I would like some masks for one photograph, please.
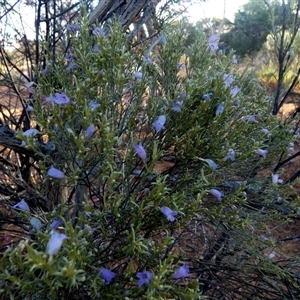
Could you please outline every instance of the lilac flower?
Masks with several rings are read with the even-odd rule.
[[[218,167],[218,166],[213,160],[209,159],[203,159],[206,163],[207,161],[207,163],[212,170],[216,170]]]
[[[109,271],[111,270],[104,268],[102,268],[99,270],[99,274],[101,278],[105,280],[105,285],[109,285],[111,282],[117,275],[115,272]]]
[[[152,64],[153,62],[150,57],[149,55],[145,54],[143,57],[144,61],[149,64]]]
[[[49,169],[47,173],[48,176],[59,179],[63,179],[65,176],[63,172],[53,167],[53,164]]]
[[[134,145],[134,148],[138,156],[143,160],[145,160],[147,156],[146,152],[142,145],[139,143],[138,143]]]
[[[271,252],[268,256],[269,259],[272,259],[276,257],[276,254],[273,252]]]
[[[266,158],[266,156],[268,153],[268,151],[267,150],[259,149],[255,151],[256,155],[257,153],[258,155],[264,157],[262,158]]]
[[[231,89],[231,93],[230,91],[232,97],[235,97],[238,93],[240,90],[240,88],[236,86],[235,86]]]
[[[61,226],[63,223],[61,219],[59,218],[57,218],[53,220],[50,226],[50,230],[57,230],[59,226]]]
[[[80,25],[78,24],[70,25],[69,23],[67,26],[67,31],[72,32],[70,33],[75,33],[80,30]]]
[[[275,184],[279,183],[279,184],[283,183],[283,180],[281,179],[279,179],[279,174],[273,174],[272,172],[271,176],[272,178],[272,182]]]
[[[213,93],[209,92],[211,93],[207,93],[203,95],[202,96],[202,100],[206,101],[211,99],[213,95]]]
[[[151,272],[147,271],[144,270],[144,271],[136,273],[138,274],[136,275],[139,280],[138,281],[138,286],[148,285],[149,283],[153,278],[153,274]]]
[[[63,105],[67,105],[71,104],[71,102],[67,95],[64,93],[55,93],[55,97],[53,98],[53,102],[55,102],[57,104]],[[52,97],[50,96],[51,97],[46,97],[48,98]]]
[[[28,205],[23,198],[22,200],[21,198],[21,201],[14,205],[13,208],[16,208],[26,212],[29,212],[30,210],[29,206]]]
[[[29,129],[24,132],[23,131],[23,135],[27,137],[31,136],[32,137],[36,136],[39,132],[37,129],[32,128],[30,129]]]
[[[58,233],[56,232],[52,232],[49,240],[47,246],[47,254],[51,256],[57,253],[60,249],[64,240],[68,238],[67,237],[65,234]]]
[[[233,161],[235,160],[235,152],[234,150],[230,148],[227,153],[228,154],[224,157],[224,161],[230,160]]]
[[[216,109],[216,113],[215,111],[216,116],[218,116],[223,113],[224,109],[224,105],[222,104],[218,104],[218,105]]]
[[[187,265],[183,265],[177,269],[172,276],[173,279],[180,279],[188,276],[189,274],[189,269]]]
[[[224,193],[218,190],[213,188],[214,189],[210,189],[209,191],[210,193],[211,194],[216,197],[218,201],[222,201],[222,197],[224,196]]]
[[[293,154],[295,150],[294,147],[294,143],[290,143],[288,149],[287,149],[289,153],[289,155],[292,155]]]
[[[42,70],[42,74],[43,76],[47,76],[51,74],[51,73],[48,67],[46,67],[46,68]]]
[[[224,74],[223,77],[224,84],[226,88],[227,88],[233,83],[234,79],[233,75],[229,74]]]
[[[66,67],[66,71],[70,71],[71,70],[79,67],[77,63],[73,62],[70,62]]]
[[[93,35],[97,37],[104,36],[105,35],[103,29],[99,28],[101,27],[96,27],[92,32]]]
[[[264,128],[261,130],[262,133],[267,134],[268,138],[269,137],[272,135],[268,129]]]
[[[159,116],[157,120],[151,124],[154,126],[154,127],[156,131],[156,132],[160,132],[160,131],[165,129],[164,125],[166,121],[166,116],[164,115],[160,115],[162,116]]]
[[[133,74],[134,78],[139,79],[139,80],[142,79],[143,74],[141,73],[143,72],[134,72]]]
[[[178,212],[175,211],[169,208],[169,207],[164,206],[160,208],[160,211],[166,216],[167,220],[171,221],[171,222],[175,221],[175,218],[174,217],[178,215]]]
[[[73,55],[71,54],[67,54],[66,56],[66,60],[68,63],[72,62],[73,58]]]
[[[218,45],[220,38],[218,34],[213,34],[215,35],[210,36],[208,40],[208,47],[211,52],[214,52],[219,49]]]
[[[68,24],[66,28],[67,30],[68,31],[73,33],[73,26],[69,24]]]
[[[86,129],[85,133],[84,137],[86,138],[84,139],[90,139],[92,137],[96,130],[95,126],[92,124]]]
[[[100,48],[98,44],[95,44],[93,48],[93,53],[99,53],[100,52]]]
[[[32,112],[34,109],[31,105],[27,105],[26,110],[28,112]]]
[[[186,91],[182,91],[184,92],[181,92],[178,98],[178,101],[182,101],[181,102],[185,100],[186,99],[186,95],[187,95]]]
[[[42,224],[40,220],[37,218],[33,217],[30,219],[30,223],[34,229],[36,231],[40,230],[42,226]]]
[[[256,116],[252,115],[247,115],[249,116],[244,116],[242,119],[242,121],[248,121],[250,123],[258,123],[257,118],[256,120]]]
[[[182,108],[183,104],[183,102],[181,101],[175,101],[172,103],[172,107],[171,110],[175,112],[180,112]]]
[[[89,106],[91,111],[95,111],[100,105],[100,104],[94,101],[90,101]]]

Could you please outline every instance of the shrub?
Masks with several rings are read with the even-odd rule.
[[[35,130],[17,134],[26,148],[35,151],[40,159],[36,163],[37,190],[46,197],[35,200],[38,208],[29,212],[19,203],[20,217],[34,227],[28,239],[4,253],[0,268],[1,294],[7,297],[19,299],[196,299],[206,295],[211,296],[239,294],[250,298],[253,288],[247,278],[257,281],[257,274],[266,274],[257,290],[269,291],[274,296],[278,292],[270,282],[275,280],[290,288],[295,286],[291,273],[270,260],[261,249],[273,246],[272,242],[260,238],[257,234],[267,220],[282,217],[277,211],[276,198],[287,194],[288,189],[272,182],[270,173],[263,177],[259,172],[271,166],[285,151],[292,136],[269,112],[269,104],[263,90],[250,75],[240,75],[235,72],[231,57],[209,50],[206,36],[200,35],[191,47],[185,48],[185,32],[183,24],[176,30],[169,28],[151,44],[135,47],[131,45],[117,23],[112,23],[109,36],[103,35],[100,28],[94,28],[92,35],[84,19],[79,33],[73,33],[72,48],[67,57],[58,57],[38,77],[32,114],[36,124]],[[52,151],[44,152],[38,146],[42,140]],[[227,280],[228,272],[232,274],[232,278]],[[269,212],[262,216],[263,209]]]

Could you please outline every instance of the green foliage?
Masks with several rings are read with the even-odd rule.
[[[40,74],[35,96],[34,115],[41,134],[28,138],[19,133],[29,149],[34,149],[42,158],[40,165],[43,180],[37,188],[42,192],[46,182],[58,183],[64,187],[68,201],[55,206],[55,210],[45,215],[45,227],[36,233],[30,241],[6,252],[0,264],[0,293],[6,297],[21,299],[199,299],[206,283],[199,266],[211,263],[208,258],[211,252],[218,257],[229,255],[224,261],[243,274],[261,272],[273,278],[280,271],[284,282],[292,282],[291,274],[269,261],[259,249],[269,246],[267,242],[252,236],[248,227],[257,227],[268,219],[268,215],[262,217],[258,210],[263,208],[276,213],[275,200],[287,190],[272,183],[270,173],[266,178],[258,174],[282,155],[291,139],[291,134],[280,126],[276,118],[269,115],[269,103],[263,90],[251,76],[236,73],[230,56],[218,55],[208,52],[206,36],[200,34],[189,48],[184,47],[186,36],[184,26],[177,28],[165,28],[166,44],[160,42],[150,54],[153,63],[149,63],[141,56],[150,46],[145,44],[140,50],[131,47],[118,24],[112,23],[110,36],[92,36],[84,19],[78,36],[74,35],[72,49],[73,61],[67,65],[63,56],[48,66],[51,75],[44,76]],[[57,254],[48,257],[46,248],[51,234],[48,224],[55,216],[64,220],[59,230],[68,237]],[[36,142],[43,135],[56,146],[52,154],[41,153]],[[138,287],[136,274],[144,270],[150,271],[154,276],[147,286]],[[181,264],[190,266],[190,276],[177,280],[172,279],[172,275]],[[63,92],[70,98],[72,104],[60,105],[45,98]],[[107,285],[98,273],[101,268],[108,268],[118,275]],[[62,179],[48,178],[47,171],[51,165],[60,170],[67,176]],[[169,221],[160,210],[165,206],[177,212],[174,222]],[[152,124],[162,115],[166,116],[165,128],[156,132]],[[148,156],[141,160],[134,149],[137,142],[143,146]],[[217,189],[225,194],[222,201],[217,201],[210,189]],[[230,148],[235,150],[236,160],[223,160]],[[92,137],[86,138],[86,131],[91,124],[97,129]],[[267,157],[263,158],[256,154],[257,149],[268,150]],[[232,73],[234,82],[226,86],[223,81]],[[248,262],[254,258],[262,263],[256,268]],[[162,161],[167,165],[162,171],[157,167]],[[198,238],[200,242],[194,249],[189,248]],[[226,291],[226,281],[217,283]],[[253,255],[242,260],[244,251]],[[234,86],[239,88],[237,95],[232,95]],[[220,239],[229,241],[219,248]],[[135,77],[133,72],[141,72],[141,79]],[[91,110],[91,101],[100,105]],[[185,69],[177,67],[184,59]],[[193,235],[192,243],[188,246],[188,237]],[[210,100],[202,98],[211,92]],[[262,133],[262,129],[268,129],[270,134]],[[210,160],[219,165],[216,170]],[[205,253],[205,247],[209,248],[210,253]],[[172,157],[173,163],[165,162]],[[174,111],[175,101],[178,109]]]
[[[233,27],[230,31],[226,32],[221,35],[220,48],[229,50],[234,49],[237,54],[242,57],[246,55],[252,54],[260,50],[266,38],[272,27],[271,16],[268,7],[263,0],[253,0],[242,6],[244,7],[235,14],[235,17]]]

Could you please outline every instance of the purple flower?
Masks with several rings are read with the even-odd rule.
[[[203,95],[202,96],[202,100],[206,101],[211,99],[213,95],[213,93],[209,92],[211,93],[207,93]]]
[[[164,115],[160,115],[162,116],[159,116],[157,120],[151,124],[155,127],[156,132],[158,132],[165,129],[164,125],[166,121],[166,116]]]
[[[105,285],[109,285],[111,282],[117,275],[115,272],[109,271],[111,270],[104,268],[102,268],[99,270],[99,274],[101,278],[105,280]]]
[[[184,101],[186,97],[187,94],[186,91],[182,91],[184,92],[181,92],[178,98],[178,101]]]
[[[86,129],[85,134],[85,139],[90,139],[92,137],[96,130],[95,126],[92,124]]]
[[[100,104],[94,101],[90,101],[89,106],[91,111],[95,111],[100,105]]]
[[[259,149],[255,151],[256,155],[257,153],[258,155],[264,157],[262,158],[266,158],[266,156],[268,153],[268,151],[267,150]]]
[[[50,226],[50,230],[57,230],[59,226],[61,226],[63,223],[61,219],[57,218],[53,220]]]
[[[47,173],[48,176],[59,179],[63,179],[65,176],[63,172],[53,167],[53,164],[49,169]]]
[[[105,35],[103,29],[99,28],[101,27],[96,27],[92,32],[93,35],[97,37],[104,36]]]
[[[23,131],[23,135],[27,137],[31,136],[32,137],[36,136],[39,132],[37,129],[31,128],[33,129],[29,129],[24,132]]]
[[[214,52],[219,49],[218,45],[220,38],[218,34],[215,34],[211,36],[208,39],[208,47],[211,52]]]
[[[224,193],[218,190],[213,188],[214,189],[210,189],[209,191],[210,193],[211,194],[216,197],[218,201],[222,201],[222,197],[224,196]]]
[[[80,30],[80,25],[78,24],[70,25],[69,23],[67,26],[67,31],[72,32],[70,33],[75,33]]]
[[[55,93],[55,97],[51,100],[57,104],[63,105],[67,105],[71,104],[71,102],[67,95],[64,93]],[[52,97],[50,95],[50,97],[46,97],[48,98]],[[50,99],[47,99],[48,102]]]
[[[267,137],[270,137],[272,135],[270,131],[268,129],[264,128],[262,129],[261,130],[262,133],[267,134]]]
[[[145,54],[143,57],[144,61],[149,64],[152,64],[153,62],[150,57],[149,55]]]
[[[67,71],[69,71],[73,69],[78,68],[78,64],[74,62],[71,62],[67,65],[66,70]]]
[[[21,201],[14,205],[13,208],[15,208],[19,209],[23,211],[29,212],[30,210],[29,206],[28,205],[24,200],[25,199],[21,199]]]
[[[241,102],[240,98],[239,100],[238,98],[235,102],[234,100],[234,105],[236,106],[240,106]]]
[[[40,230],[42,226],[43,226],[41,222],[38,218],[33,217],[30,219],[30,223],[34,229],[36,231]]]
[[[139,80],[142,79],[143,74],[141,73],[143,72],[134,72],[133,74],[134,78],[139,79]]]
[[[46,68],[42,70],[42,74],[43,76],[47,76],[51,74],[51,73],[48,67],[46,67]]]
[[[100,52],[100,48],[98,44],[95,44],[93,48],[93,52],[95,53],[99,53]]]
[[[279,183],[280,185],[281,183],[282,185],[283,181],[282,179],[279,179],[279,174],[272,174],[274,173],[271,174],[272,178],[272,182],[275,184]]]
[[[68,54],[67,56],[66,54],[66,60],[68,63],[72,62],[73,58],[73,55],[72,54]]]
[[[147,156],[146,152],[142,145],[139,143],[138,143],[134,145],[134,148],[138,156],[143,160],[145,160]]]
[[[175,211],[169,208],[169,207],[164,206],[160,208],[160,211],[166,216],[167,220],[171,221],[171,222],[175,221],[175,218],[174,217],[178,215],[178,212]]]
[[[243,116],[242,121],[247,121],[251,123],[258,123],[257,118],[256,120],[256,116],[252,115],[249,115],[244,117]]]
[[[172,276],[173,279],[180,279],[188,276],[189,274],[189,269],[187,265],[183,265],[177,269]]]
[[[224,74],[223,77],[224,84],[226,88],[227,88],[233,83],[234,79],[233,75],[229,74]]]
[[[224,157],[224,161],[230,160],[233,161],[235,160],[235,152],[234,150],[230,148],[227,153],[228,154]]]
[[[151,272],[147,271],[144,270],[144,271],[136,273],[138,274],[136,275],[139,280],[138,281],[138,286],[148,285],[149,283],[153,278],[153,274]]]
[[[27,105],[26,110],[28,112],[32,112],[34,109],[31,105]]]
[[[80,30],[80,25],[78,24],[70,25],[69,23],[67,26],[67,31],[71,32],[72,33],[77,33],[75,32]]]
[[[235,86],[231,89],[231,93],[230,91],[232,97],[235,97],[238,93],[240,90],[237,86]]]
[[[172,103],[172,107],[171,110],[175,112],[180,112],[182,108],[183,104],[183,102],[181,101],[175,101]]]
[[[218,166],[213,160],[209,159],[203,159],[206,163],[207,161],[207,163],[212,170],[216,170],[218,167]]]
[[[215,111],[216,116],[218,116],[223,113],[224,109],[224,105],[223,104],[219,104],[216,109],[216,113]]]
[[[53,231],[47,245],[47,254],[51,256],[57,253],[60,249],[64,240],[68,238],[67,237],[65,234],[58,233]]]
[[[69,24],[68,24],[66,28],[67,30],[68,31],[73,33],[73,26]]]

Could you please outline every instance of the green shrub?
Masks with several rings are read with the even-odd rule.
[[[271,182],[271,174],[262,177],[259,172],[271,166],[286,150],[292,136],[270,113],[268,101],[263,90],[251,76],[236,74],[231,58],[208,50],[207,37],[200,35],[190,48],[184,48],[185,36],[184,25],[177,30],[166,28],[163,36],[151,46],[132,47],[117,23],[112,23],[110,34],[104,37],[99,29],[91,35],[84,19],[79,33],[73,34],[72,47],[66,62],[65,56],[58,57],[39,77],[33,113],[39,132],[19,133],[27,148],[35,150],[41,159],[38,164],[41,180],[36,189],[48,199],[44,206],[53,209],[49,214],[36,212],[43,225],[30,239],[5,253],[0,266],[1,294],[12,299],[195,299],[212,294],[214,285],[221,286],[225,294],[227,283],[205,275],[211,264],[210,255],[217,257],[214,264],[218,276],[222,277],[222,264],[228,265],[245,275],[263,271],[271,278],[291,282],[291,274],[270,261],[261,251],[262,247],[270,247],[270,242],[253,235],[252,227],[258,230],[267,219],[280,217],[275,205],[276,198],[287,193],[287,189]],[[42,152],[36,142],[42,138],[48,138],[48,144],[54,145],[51,152]],[[22,211],[20,217],[32,222],[32,213]],[[54,218],[61,218],[60,227],[50,225]],[[249,262],[255,258],[262,263],[257,268]],[[259,211],[263,208],[271,213],[264,215]],[[56,239],[54,245],[50,239],[51,235]],[[164,161],[163,169],[159,168]]]

